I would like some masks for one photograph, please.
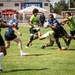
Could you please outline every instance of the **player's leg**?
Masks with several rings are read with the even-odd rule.
[[[61,34],[57,31],[54,35],[55,40],[58,47],[58,50],[62,50],[61,45],[59,39],[60,35]]]
[[[50,35],[47,33],[46,33],[38,38],[41,40],[42,40],[46,38],[46,37]]]
[[[7,55],[6,51],[5,44],[3,39],[1,35],[0,36],[0,52],[3,52],[5,57],[6,53]]]
[[[0,72],[2,72],[1,62],[1,58],[5,56],[6,54],[6,50],[5,46],[4,41],[1,35],[0,36]]]
[[[47,32],[38,38],[41,40],[42,40],[48,37],[50,38],[50,34],[49,36],[50,32],[50,31]]]
[[[69,38],[68,41],[68,48],[70,44],[72,39],[73,37],[74,39],[75,31],[70,31],[70,32],[69,36],[72,37],[72,38]]]
[[[39,39],[41,35],[40,28],[37,28],[37,33]]]
[[[2,67],[1,62],[1,58],[4,57],[4,53],[2,52],[0,52],[0,72],[2,72]]]
[[[0,53],[0,72],[4,71],[2,69],[1,58],[3,57],[3,53]]]
[[[27,48],[28,48],[30,44],[30,42],[31,44],[34,39],[34,34],[30,34],[30,39],[29,39],[27,44],[26,47]]]
[[[65,33],[67,34],[63,35],[67,38],[68,38],[67,44],[65,48],[65,49],[69,49],[69,46],[71,42],[71,40],[75,38],[74,35],[75,35],[75,31],[70,31],[70,34]]]
[[[10,47],[10,41],[5,41],[5,47],[8,48]]]
[[[18,43],[18,48],[19,46],[21,56],[29,55],[27,54],[29,53],[24,53],[22,47],[22,40],[21,42],[20,38],[17,37],[13,40]]]
[[[55,41],[50,39],[50,43],[46,44],[40,47],[43,49],[46,47],[48,47],[53,46],[54,42]]]
[[[0,47],[0,72],[2,72],[1,60],[6,54],[6,50],[5,45],[1,46]]]
[[[58,50],[62,50],[61,45],[59,39],[60,38],[55,38],[56,43],[58,47]]]
[[[28,48],[30,44],[31,44],[34,39],[34,32],[33,28],[31,28],[29,29],[30,35],[30,37],[26,46],[26,48]]]
[[[69,49],[68,42],[66,38],[71,39],[71,38],[64,28],[62,26],[60,32],[63,39],[66,45],[66,47],[62,49]]]
[[[46,36],[45,38],[43,34],[39,39],[42,40],[46,38]]]
[[[15,37],[16,39],[16,35],[12,34],[10,34],[10,33],[6,31],[4,36],[5,38],[5,47],[8,48],[10,47],[10,43]]]
[[[68,41],[67,38],[65,38],[64,36],[62,37],[66,45],[65,49],[64,46],[62,49],[66,50],[69,49]]]

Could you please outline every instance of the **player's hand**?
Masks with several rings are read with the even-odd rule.
[[[16,27],[17,31],[19,28],[20,27]]]
[[[34,28],[38,28],[38,25],[34,25]]]
[[[48,23],[48,27],[51,27],[50,23],[49,25]]]
[[[17,33],[21,36],[22,36],[22,33],[20,32]]]

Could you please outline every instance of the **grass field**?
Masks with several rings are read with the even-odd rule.
[[[75,75],[75,42],[73,39],[70,46],[70,48],[73,48],[70,50],[66,50],[58,51],[57,48],[58,48],[56,44],[56,43],[52,46],[54,47],[49,47],[45,49],[40,49],[40,46],[49,42],[49,39],[48,38],[44,40],[41,41],[37,39],[38,40],[33,41],[32,47],[31,45],[30,48],[26,49],[25,46],[29,38],[29,34],[28,27],[20,27],[20,31],[24,34],[22,36],[18,36],[22,39],[23,45],[23,50],[28,53],[30,54],[27,56],[21,57],[19,51],[17,44],[18,43],[16,43],[12,41],[11,43],[11,47],[8,49],[7,50],[7,54],[8,52],[7,56],[4,57],[2,61],[3,73],[0,73],[0,75]],[[50,30],[50,28],[46,28],[48,29],[41,28],[41,32],[42,34],[49,30]],[[62,47],[65,46],[65,45],[62,39],[60,39]],[[69,32],[69,28],[67,27],[64,28]],[[2,32],[3,35],[6,29],[3,29]]]

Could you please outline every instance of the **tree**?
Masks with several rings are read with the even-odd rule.
[[[62,14],[60,13],[63,11],[67,11],[68,9],[68,4],[64,1],[66,0],[61,0],[57,3],[55,3],[54,7],[53,11],[54,9],[54,13]]]
[[[53,13],[54,11],[54,9],[51,3],[50,4],[50,12]]]

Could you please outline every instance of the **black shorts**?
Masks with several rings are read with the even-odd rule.
[[[4,46],[5,44],[3,39],[0,33],[0,46]]]
[[[58,37],[63,36],[67,33],[63,27],[62,26],[56,30],[55,33],[54,37],[56,38],[60,38]]]
[[[30,28],[30,30],[29,28],[30,34],[36,34],[39,33],[37,32],[41,30],[39,29]]]
[[[6,31],[5,34],[5,40],[8,41],[14,40],[17,36],[13,33],[12,34]]]
[[[74,31],[70,31],[70,33],[73,37],[75,34],[75,29]]]

